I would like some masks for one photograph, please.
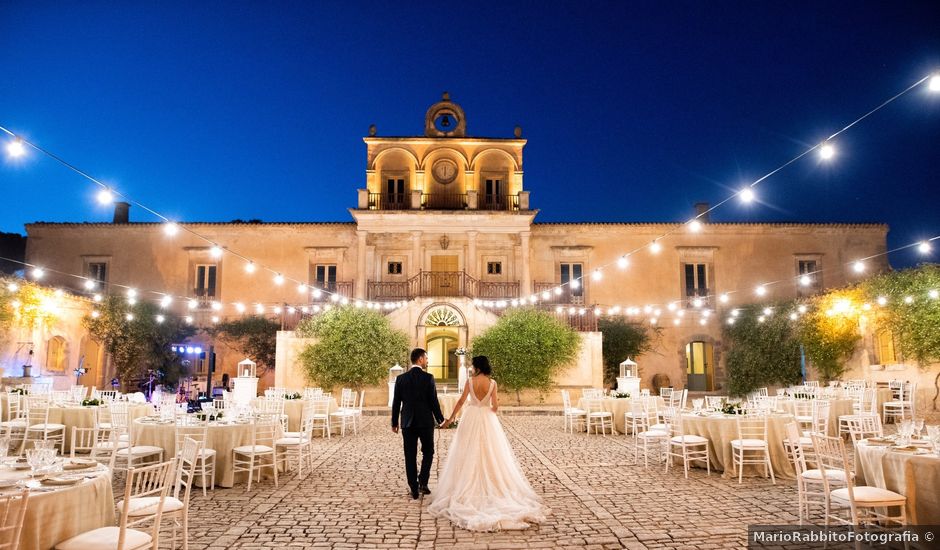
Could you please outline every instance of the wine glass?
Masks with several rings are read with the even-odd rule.
[[[908,420],[903,420],[900,424],[898,428],[899,441],[898,442],[900,446],[906,446],[910,444],[910,440],[913,430],[913,425],[912,421]]]
[[[43,454],[42,456],[43,450],[34,448],[35,449],[26,449],[26,459],[27,463],[30,467],[34,475],[36,474],[41,466],[42,462]]]
[[[9,447],[11,442],[10,438],[6,437],[0,437],[0,462],[7,458],[9,451]]]
[[[924,428],[924,418],[914,419],[913,424],[914,430],[916,430],[917,438],[920,439],[922,432]]]

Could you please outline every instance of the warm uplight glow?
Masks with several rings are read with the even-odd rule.
[[[739,197],[743,202],[748,203],[752,202],[755,198],[755,194],[751,187],[746,187],[739,192]]]
[[[223,252],[222,248],[216,245],[213,245],[210,249],[210,254],[215,258],[219,258],[222,256]]]
[[[114,195],[109,189],[105,188],[106,189],[102,189],[97,193],[96,198],[99,204],[106,205],[112,204],[114,200]]]
[[[278,275],[277,273],[273,279],[273,280],[275,284],[280,285],[284,283],[284,277],[279,272]]]
[[[692,219],[688,224],[688,226],[689,230],[695,233],[700,232],[702,228],[702,223],[697,219]]]
[[[918,244],[918,251],[922,254],[927,254],[931,252],[931,246],[929,242],[927,241],[923,241]]]
[[[629,259],[625,256],[621,256],[617,261],[617,265],[619,269],[624,269],[629,266]]]
[[[760,285],[755,288],[755,292],[758,296],[762,296],[766,295],[767,291],[766,287],[764,285]]]
[[[163,231],[166,236],[174,236],[178,233],[179,229],[178,223],[170,222],[166,222],[163,226]]]
[[[254,263],[252,262],[248,262],[245,266],[245,271],[250,274],[250,273],[254,273],[256,271],[256,267]]]
[[[865,266],[864,262],[860,261],[856,261],[853,265],[853,270],[857,273],[863,273],[865,270]]]
[[[17,138],[7,143],[6,150],[8,155],[12,158],[18,158],[24,156],[26,153],[26,149],[24,144],[21,140]]]
[[[819,154],[820,158],[824,160],[828,160],[834,157],[835,153],[835,149],[833,145],[827,142],[823,144],[819,147]]]
[[[657,241],[659,240],[655,240],[650,244],[649,248],[651,253],[658,254],[661,250],[661,244]]]

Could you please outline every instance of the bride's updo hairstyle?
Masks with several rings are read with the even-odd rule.
[[[477,372],[486,375],[490,375],[491,371],[491,366],[487,357],[482,355],[480,356],[476,356],[472,358],[472,365]]]

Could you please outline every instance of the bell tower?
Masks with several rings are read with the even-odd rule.
[[[442,95],[442,100],[434,104],[428,109],[425,119],[425,137],[466,137],[466,119],[463,109],[457,104],[450,101],[449,93],[445,91]]]

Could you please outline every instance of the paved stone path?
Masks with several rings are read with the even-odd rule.
[[[778,480],[776,487],[763,478],[745,479],[744,485],[695,469],[688,480],[672,468],[667,476],[660,467],[648,469],[632,465],[632,446],[625,436],[609,437],[563,434],[560,416],[503,416],[503,424],[531,483],[552,510],[548,523],[519,532],[473,533],[453,527],[448,521],[431,518],[423,501],[411,501],[404,483],[401,439],[388,429],[388,417],[367,417],[360,435],[317,442],[316,470],[300,479],[294,474],[282,477],[279,489],[267,481],[246,494],[244,485],[212,491],[207,499],[194,492],[191,515],[190,549],[321,548],[595,548],[681,548],[720,549],[743,546],[748,523],[795,523],[796,490],[792,480]],[[431,487],[433,492],[452,433],[444,430],[439,436]]]

